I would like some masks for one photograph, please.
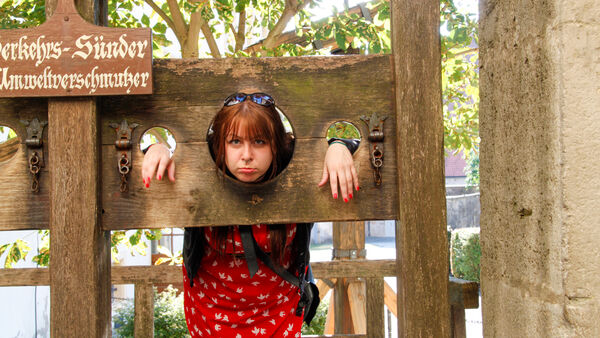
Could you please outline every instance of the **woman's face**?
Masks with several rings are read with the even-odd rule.
[[[270,167],[273,159],[273,156],[269,140],[258,139],[249,137],[246,132],[245,123],[242,122],[239,126],[237,133],[240,135],[228,134],[225,140],[225,159],[226,165],[229,170],[238,180],[248,183],[256,182],[263,177]]]

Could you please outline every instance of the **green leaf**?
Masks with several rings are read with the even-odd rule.
[[[166,33],[167,27],[166,25],[160,22],[158,22],[153,26],[153,30],[159,33],[164,34]]]
[[[6,244],[2,246],[0,246],[0,258],[6,250],[10,245],[11,244]]]
[[[347,46],[346,35],[342,32],[336,29],[335,33],[335,38],[336,42],[341,49],[346,50],[347,48]]]
[[[150,25],[150,21],[149,17],[145,14],[144,14],[141,19],[142,24],[145,24],[143,25],[149,27]]]

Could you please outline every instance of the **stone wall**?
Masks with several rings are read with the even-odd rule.
[[[480,117],[482,142],[480,155],[481,191],[482,295],[484,333],[485,337],[552,337],[600,337],[600,249],[600,189],[600,136],[600,7],[597,0],[562,1],[556,0],[481,0],[480,5],[481,100]]]
[[[479,227],[480,219],[480,198],[479,193],[473,193],[469,194],[466,194],[450,196],[446,195],[447,219],[447,225],[454,229],[472,227]]]

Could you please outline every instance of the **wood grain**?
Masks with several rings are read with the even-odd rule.
[[[9,286],[35,286],[50,285],[50,278],[49,269],[45,268],[28,268],[8,269],[2,268],[4,269],[0,269],[0,287]]]
[[[265,184],[245,184],[217,174],[206,143],[190,143],[178,145],[174,158],[177,162],[177,179],[175,184],[165,179],[162,183],[154,180],[149,189],[144,188],[140,174],[141,152],[135,151],[133,155],[133,168],[129,178],[129,193],[119,193],[120,177],[117,170],[117,157],[113,146],[103,146],[103,213],[102,218],[103,228],[112,230],[121,229],[174,227],[241,224],[273,223],[368,219],[390,219],[396,216],[394,185],[390,183],[377,187],[373,186],[369,160],[367,152],[359,149],[354,156],[362,188],[350,203],[344,203],[341,199],[333,200],[329,186],[318,188],[322,173],[322,160],[327,149],[327,144],[324,139],[301,139],[296,142],[294,157],[286,170],[273,181]],[[395,175],[394,154],[390,151],[387,162],[382,173],[391,179]]]
[[[359,119],[360,115],[376,112],[394,117],[391,64],[389,56],[356,56],[209,60],[161,60],[154,63],[155,95],[149,95],[106,98],[101,102],[102,176],[102,207],[105,213],[102,219],[103,229],[128,229],[137,227],[192,226],[211,224],[239,224],[261,222],[366,220],[397,218],[396,159],[393,145],[395,126],[392,122],[385,125],[386,140],[383,173],[384,184],[379,188],[374,187],[369,159],[365,149],[367,128]],[[205,137],[210,121],[228,94],[240,90],[270,92],[276,99],[278,104],[290,119],[298,141],[291,165],[272,186],[241,188],[229,180],[221,183],[216,177],[212,160],[208,154]],[[0,230],[48,228],[48,176],[44,170],[41,175],[41,192],[35,196],[29,193],[30,178],[27,172],[25,147],[21,146],[16,155],[0,166],[7,174],[0,181],[0,207]],[[346,119],[359,127],[363,136],[363,144],[354,156],[360,176],[361,189],[350,204],[331,200],[328,188],[316,188],[322,169],[322,160],[326,149],[325,132],[331,123]],[[143,132],[153,126],[169,127],[179,144],[175,153],[178,181],[175,185],[155,184],[147,191],[143,189],[140,174],[142,155],[137,144]],[[124,120],[141,124],[134,131],[133,165],[129,179],[130,193],[123,195],[118,192],[119,177],[116,168],[115,131],[108,124]],[[0,104],[0,123],[15,129],[19,135],[25,135],[25,130],[18,120],[36,117],[47,121],[47,99],[1,99]],[[265,203],[249,206],[247,202],[255,192]],[[225,208],[231,201],[239,212],[231,214],[232,208]],[[47,164],[52,161],[52,154],[47,155]]]
[[[392,49],[394,61],[397,135],[399,214],[396,230],[396,241],[398,268],[397,284],[398,296],[398,337],[450,337],[450,322],[448,304],[448,259],[446,231],[446,211],[444,177],[443,126],[441,91],[440,29],[440,1],[430,0],[390,1],[392,18]]]
[[[383,338],[385,335],[385,321],[384,316],[385,312],[384,301],[384,280],[381,278],[368,278],[366,281],[366,330],[370,337],[374,337]]]
[[[41,170],[39,175],[40,191],[35,194],[30,190],[32,179],[29,170],[27,148],[24,143],[27,137],[26,126],[20,121],[30,121],[36,118],[40,121],[48,121],[47,112],[48,99],[0,99],[0,125],[7,126],[14,130],[17,135],[18,148],[15,154],[5,161],[0,162],[0,170],[2,174],[0,181],[0,230],[19,230],[48,228],[49,192],[49,185],[48,165],[49,161],[47,137],[48,127],[45,128],[43,135],[43,148],[45,156],[45,167]]]
[[[99,209],[98,205],[100,184],[99,169],[98,123],[95,99],[52,99],[48,106],[49,123],[48,144],[53,160],[49,164],[50,182],[50,231],[52,238],[50,245],[50,275],[51,324],[52,337],[104,337],[110,333],[110,252],[109,233],[100,230]]]
[[[451,305],[461,306],[468,309],[475,309],[479,307],[479,283],[460,279],[454,277],[450,277],[449,284],[449,301]]]
[[[359,117],[375,112],[388,115],[392,122],[394,117],[392,59],[390,55],[357,56],[215,59],[203,59],[193,60],[171,59],[155,60],[153,68],[154,80],[154,95],[128,96],[118,96],[102,101],[102,144],[114,144],[115,131],[108,126],[108,122],[119,122],[124,118],[142,125],[135,130],[133,138],[138,141],[144,131],[154,126],[163,126],[172,131],[177,142],[204,142],[208,128],[213,117],[222,106],[224,99],[231,94],[240,91],[249,93],[261,91],[272,95],[278,107],[287,115],[298,138],[325,137],[325,132],[331,123],[341,120],[353,121],[365,136],[366,126]],[[390,122],[385,131],[390,136],[395,132],[395,124]]]
[[[397,295],[395,291],[391,288],[387,282],[384,282],[384,303],[396,318],[398,317],[397,310]]]
[[[149,283],[138,283],[134,285],[135,291],[135,305],[134,328],[134,337],[154,337],[154,296],[153,285]]]
[[[362,334],[367,334],[371,337],[378,336],[372,332],[367,331],[367,315],[366,311],[367,307],[367,299],[364,281],[355,280],[348,283],[347,289],[347,293],[350,306],[349,310],[351,315],[353,327],[353,333]]]

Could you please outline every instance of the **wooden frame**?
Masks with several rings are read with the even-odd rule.
[[[195,82],[186,81],[183,89],[155,80],[155,94],[129,106],[136,111],[124,111],[129,99],[118,98],[98,104],[92,99],[57,99],[1,100],[0,121],[19,130],[17,120],[27,116],[44,117],[47,106],[49,170],[42,172],[41,194],[31,197],[27,189],[29,180],[23,155],[16,154],[10,165],[2,164],[11,182],[0,181],[0,191],[7,187],[15,193],[14,203],[9,209],[0,207],[0,219],[8,219],[11,223],[1,223],[0,230],[50,228],[52,233],[52,259],[48,277],[51,287],[52,336],[106,336],[110,329],[110,266],[107,230],[137,227],[192,226],[270,221],[358,220],[394,218],[399,220],[396,233],[397,263],[392,273],[398,277],[398,300],[399,336],[450,337],[443,161],[443,134],[440,79],[439,24],[439,1],[391,0],[393,56],[359,56],[331,59],[318,58],[273,60],[157,61],[155,79],[172,76],[180,82],[183,77],[195,78]],[[305,189],[303,196],[316,196],[312,202],[308,198],[292,197],[292,203],[299,203],[300,213],[268,214],[261,212],[278,203],[285,189],[262,195],[254,188],[230,186],[228,192],[217,193],[217,201],[229,200],[248,212],[218,221],[216,216],[198,217],[197,209],[209,210],[220,207],[192,189],[183,192],[187,202],[168,201],[169,208],[183,208],[188,216],[147,212],[153,208],[161,210],[160,203],[154,204],[138,184],[141,180],[133,167],[130,200],[119,194],[111,164],[117,161],[111,153],[112,135],[106,128],[107,116],[116,122],[162,105],[164,114],[155,118],[154,122],[171,121],[171,113],[181,116],[174,132],[182,131],[194,117],[190,114],[215,110],[225,89],[234,89],[224,81],[211,84],[222,86],[218,93],[207,87],[203,94],[203,105],[183,109],[191,95],[183,90],[190,86],[202,86],[202,71],[224,79],[234,77],[242,82],[237,89],[270,89],[292,117],[304,110],[305,123],[296,122],[299,133],[297,157],[306,161],[303,165],[311,172],[320,165],[309,162],[306,148],[319,155],[326,147],[321,138],[328,122],[343,117],[357,122],[358,107],[368,111],[388,111],[393,118],[385,125],[389,146],[385,146],[384,185],[380,188],[365,189],[355,196],[360,201],[337,213],[321,212],[319,205],[332,206],[328,194],[304,183],[315,178],[298,176],[293,162],[279,181]],[[202,133],[195,130],[196,136],[183,132],[179,169],[182,177],[208,164]],[[102,22],[106,19],[94,20],[94,13],[105,13],[106,3],[101,0],[83,0],[78,2],[80,13],[89,20]],[[293,80],[294,76],[317,74],[324,69],[322,79],[315,75],[310,85],[320,89],[336,80],[337,95],[327,96]],[[367,155],[359,150],[357,157],[364,189],[371,180]],[[343,67],[358,65],[356,72],[371,69],[371,76],[353,77]],[[261,65],[271,65],[263,69],[279,77],[277,82],[267,76],[261,80],[251,74],[260,73]],[[154,193],[180,193],[175,186],[158,185]],[[360,105],[359,100],[340,100],[336,97],[352,98],[358,95],[366,95],[369,104]],[[378,281],[373,281],[371,291],[382,295],[383,289]],[[173,100],[159,94],[171,92],[184,101]],[[335,77],[332,62],[339,62],[342,67]],[[368,87],[355,86],[358,79],[363,83],[370,78]],[[198,64],[212,64],[213,68],[200,70]],[[58,0],[48,0],[48,9],[54,8]],[[132,219],[126,215],[136,208],[140,210]],[[140,294],[149,295],[147,281]],[[197,121],[193,126],[206,126],[206,121]],[[148,116],[138,115],[134,120],[144,121]],[[199,159],[193,160],[189,154],[199,154]],[[317,212],[309,217],[301,212]],[[179,109],[168,108],[179,103]],[[224,180],[223,186],[233,184]]]

